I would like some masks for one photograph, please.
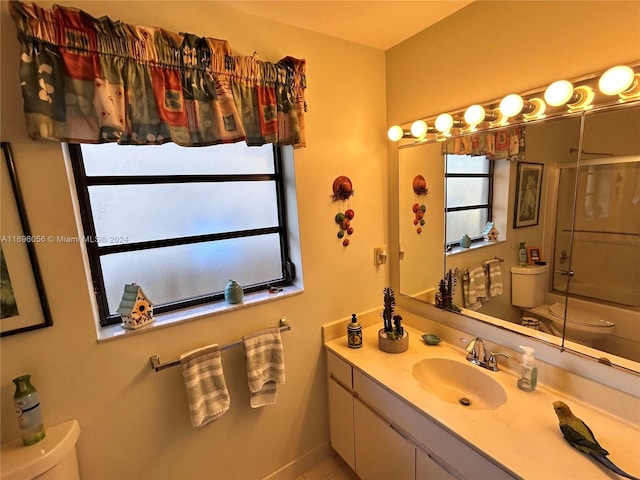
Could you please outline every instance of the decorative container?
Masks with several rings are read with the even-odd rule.
[[[466,234],[462,237],[461,238],[459,243],[461,247],[465,248],[469,248],[471,245],[471,238]]]
[[[24,445],[32,445],[45,438],[46,434],[43,423],[39,397],[37,391],[30,382],[30,375],[23,375],[13,379],[16,389],[14,395],[14,403],[15,409],[18,419],[21,437]]]
[[[379,345],[380,350],[389,353],[402,353],[408,349],[409,341],[409,333],[405,330],[401,338],[387,338],[387,332],[384,331],[384,329],[380,329],[378,333]]]
[[[241,303],[243,299],[244,294],[242,286],[234,280],[229,280],[229,283],[226,285],[224,295],[226,301],[230,304],[234,304]]]

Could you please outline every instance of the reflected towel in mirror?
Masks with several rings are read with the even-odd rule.
[[[463,272],[463,287],[465,308],[476,310],[482,306],[482,301],[486,299],[486,287],[487,279],[484,268],[480,265],[476,265],[471,267]]]
[[[489,297],[494,297],[503,293],[502,274],[500,264],[500,260],[496,259],[492,259],[484,263],[487,267],[488,272],[489,292]]]

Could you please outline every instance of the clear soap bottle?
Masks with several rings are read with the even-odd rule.
[[[521,346],[520,347],[525,353],[523,354],[522,363],[520,364],[519,375],[517,382],[518,388],[527,392],[531,392],[535,390],[537,385],[537,376],[538,370],[535,362],[534,351],[533,347]]]

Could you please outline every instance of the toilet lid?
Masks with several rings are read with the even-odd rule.
[[[589,311],[573,308],[568,308],[567,315],[567,322],[572,324],[593,327],[601,327],[606,328],[615,326],[615,323],[601,319]],[[563,319],[565,307],[564,303],[559,302],[549,306],[549,312],[555,317]]]

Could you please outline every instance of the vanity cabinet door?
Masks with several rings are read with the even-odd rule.
[[[363,480],[415,480],[415,446],[395,431],[389,424],[356,398],[354,402],[355,434],[356,466],[356,474]]]
[[[453,469],[449,467],[445,467],[440,459],[436,460],[423,450],[419,448],[416,448],[416,480],[454,480],[459,478],[453,473]]]
[[[355,470],[354,433],[354,418],[353,395],[351,391],[347,390],[334,379],[330,377],[328,383],[329,409],[330,437],[330,442],[332,447],[353,470]]]

